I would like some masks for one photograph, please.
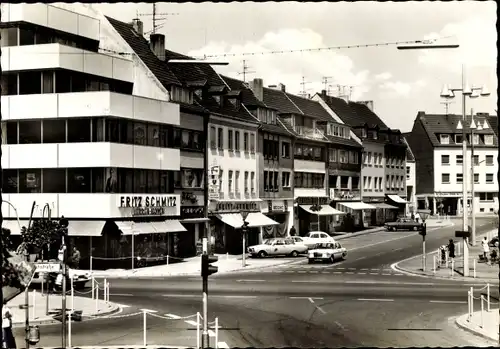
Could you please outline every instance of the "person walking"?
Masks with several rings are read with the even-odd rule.
[[[487,264],[488,263],[489,265],[488,255],[489,251],[489,247],[487,237],[483,237],[485,238],[481,241],[482,252],[483,250],[483,256]]]
[[[16,344],[14,336],[12,330],[12,314],[10,308],[9,309],[6,302],[4,299],[2,310],[2,336],[3,340],[2,344],[2,348],[11,349],[16,349]]]
[[[449,241],[448,248],[449,254],[449,258],[454,259],[455,257],[455,244],[453,240],[454,239],[450,239]]]
[[[294,226],[292,226],[289,233],[291,237],[292,236],[295,236],[296,234],[296,230]]]

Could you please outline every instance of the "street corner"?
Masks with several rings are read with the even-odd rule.
[[[487,320],[488,324],[487,326],[482,326],[474,320],[474,316],[476,313],[469,317],[469,314],[464,314],[456,317],[455,322],[456,326],[474,335],[496,343],[498,343],[499,339],[498,322],[498,312],[496,309],[495,314],[489,313],[487,314],[492,316],[489,316]],[[494,316],[496,316],[496,321],[492,321]]]

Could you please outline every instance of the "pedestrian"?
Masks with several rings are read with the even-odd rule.
[[[75,246],[73,247],[72,260],[73,268],[78,270],[81,257],[80,251]]]
[[[489,251],[489,247],[487,237],[483,237],[485,238],[481,241],[482,252],[483,250],[483,256],[487,264],[488,262],[489,264],[488,255]]]
[[[414,217],[416,222],[418,223],[420,220],[420,214],[417,212]]]
[[[10,309],[7,305],[7,303],[4,299],[2,310],[2,336],[3,340],[2,344],[2,348],[11,349],[16,349],[16,344],[14,336],[12,330],[12,314]]]
[[[289,233],[290,233],[290,236],[295,236],[296,234],[296,230],[294,226],[292,226]]]
[[[451,259],[455,258],[455,244],[453,240],[451,238],[449,241],[448,248],[449,254],[449,258],[451,258]]]

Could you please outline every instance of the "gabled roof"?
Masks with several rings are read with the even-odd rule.
[[[353,127],[357,126],[361,126],[365,124],[369,127],[377,127],[381,130],[388,130],[387,125],[367,106],[365,104],[353,102],[347,103],[356,116],[356,118],[349,120],[350,121],[345,123]]]
[[[363,146],[351,138],[349,139],[338,137],[327,135],[325,133],[325,136],[331,143],[336,144],[348,146],[358,148],[363,148]]]
[[[414,155],[411,149],[407,140],[407,136],[408,138],[411,134],[411,132],[407,133],[404,133],[402,134],[404,142],[406,145],[406,155],[407,161],[411,161],[414,162],[415,160],[415,159]]]
[[[218,115],[232,119],[242,121],[254,123],[258,124],[258,120],[243,106],[237,108],[227,100],[226,100],[225,96],[220,96],[222,103],[220,103],[213,97],[208,97],[198,100],[199,103],[213,114]]]
[[[357,126],[361,126],[364,122],[363,120],[359,120],[357,115],[352,108],[350,108],[347,102],[343,99],[330,96],[323,94],[316,94],[321,98],[322,98],[329,108],[338,115],[341,120],[347,125],[353,127]]]
[[[491,128],[495,133],[498,138],[498,116],[496,115],[490,115],[486,117],[486,118]]]
[[[263,102],[268,106],[276,109],[281,114],[302,114],[301,110],[297,108],[297,106],[287,97],[286,93],[282,92],[282,91],[264,87],[263,90]]]
[[[222,75],[220,77],[222,78],[232,91],[241,91],[241,102],[247,106],[252,106],[267,107],[265,104],[257,99],[250,88],[242,81]]]
[[[299,109],[304,115],[308,116],[313,117],[321,121],[335,122],[335,121],[331,115],[320,105],[320,103],[315,101],[311,99],[305,98],[288,93],[286,95]]]
[[[135,53],[167,90],[172,85],[176,85],[181,86],[182,84],[166,64],[157,57],[151,50],[148,41],[142,36],[135,32],[132,25],[117,20],[107,16],[105,16],[113,27],[127,43]]]

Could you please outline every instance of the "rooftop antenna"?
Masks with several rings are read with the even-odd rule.
[[[449,115],[449,105],[453,103],[455,103],[450,100],[446,100],[442,102],[440,102],[440,103],[445,105],[445,109],[446,115]]]
[[[300,96],[304,98],[307,98],[307,90],[309,90],[310,89],[306,89],[305,86],[307,84],[311,82],[305,82],[305,78],[306,77],[302,76],[302,82],[300,84],[302,89],[301,90],[299,93]]]
[[[325,91],[328,90],[329,85],[328,84],[330,79],[334,78],[332,77],[324,77],[322,78],[322,82],[324,85],[324,89]]]
[[[348,102],[351,98],[352,92],[354,86],[348,85],[343,85],[337,84],[337,90],[338,92],[337,97],[346,99]],[[347,92],[346,93],[346,88],[349,91]]]
[[[248,74],[255,73],[255,71],[250,71],[248,70],[250,67],[246,65],[247,60],[243,60],[243,71],[238,73],[238,75],[243,75],[243,81],[246,82],[246,75]]]
[[[152,30],[144,34],[154,34],[156,33],[158,29],[162,28],[166,23],[158,23],[161,21],[166,21],[168,17],[168,16],[179,15],[179,13],[158,13],[157,11],[157,7],[156,3],[153,3],[153,12],[151,13],[140,13],[142,14],[137,13],[137,16],[152,16]]]

